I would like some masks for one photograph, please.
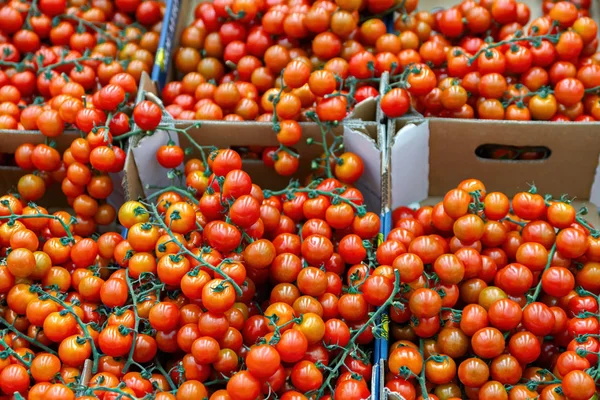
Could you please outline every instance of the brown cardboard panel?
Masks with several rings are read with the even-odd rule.
[[[443,119],[431,119],[429,123],[430,131],[430,151],[429,196],[441,196],[463,179],[476,178],[481,180],[492,190],[502,191],[510,196],[517,192],[530,189],[528,184],[534,183],[541,193],[549,193],[555,196],[565,194],[582,199],[589,199],[600,154],[600,124],[596,123],[583,124],[530,122],[526,123]],[[544,146],[550,149],[551,153],[547,159],[527,161],[495,160],[479,158],[474,152],[478,147],[487,144],[522,146]]]

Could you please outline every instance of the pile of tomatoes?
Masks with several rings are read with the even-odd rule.
[[[392,73],[393,88],[382,97],[382,107],[389,117],[403,116],[412,107],[426,116],[438,117],[525,120],[577,121],[588,122],[600,119],[600,58],[597,52],[597,24],[589,15],[590,1],[544,1],[544,15],[530,22],[530,10],[526,3],[509,0],[474,1],[466,0],[451,8],[432,13],[421,11],[396,18],[395,27],[401,34],[386,34],[379,39],[384,43],[396,68]]]
[[[38,130],[48,137],[59,136],[68,125],[75,125],[78,111],[87,108],[107,109],[98,104],[96,94],[101,88],[110,84],[113,77],[120,74],[131,76],[134,84],[139,81],[143,71],[150,73],[158,46],[164,11],[164,3],[153,0],[144,1],[138,0],[44,0],[26,1],[14,0],[0,6],[0,129],[15,129]],[[119,117],[114,122],[128,127],[128,123]],[[91,130],[77,124],[78,128],[87,134]],[[130,93],[128,100],[133,101],[135,93]],[[100,118],[91,119],[99,126]]]
[[[487,192],[482,182],[472,179],[462,182],[434,206],[424,206],[416,210],[400,208],[394,212],[395,227],[377,251],[377,259],[391,280],[394,270],[400,273],[401,290],[390,311],[391,326],[386,387],[408,399],[498,399],[587,400],[594,398],[600,379],[599,352],[600,232],[589,225],[565,197],[558,199],[538,194],[534,191],[517,193],[511,200],[501,192]]]
[[[169,112],[177,119],[189,120],[266,121],[280,120],[282,125],[293,127],[293,134],[281,139],[282,143],[295,142],[297,127],[294,121],[338,121],[343,119],[355,103],[378,96],[378,77],[390,67],[386,55],[373,55],[378,38],[385,34],[386,28],[382,18],[368,16],[379,13],[392,13],[395,1],[370,0],[366,1],[328,0],[288,2],[282,1],[218,0],[210,3],[200,2],[194,10],[195,21],[181,32],[179,47],[174,56],[174,64],[182,80],[168,83],[163,90],[163,99]],[[405,1],[403,6],[410,11],[414,10],[417,1]]]
[[[120,398],[254,400],[258,398],[305,399],[347,398],[361,400],[370,396],[371,360],[365,346],[373,343],[375,324],[400,288],[393,278],[382,275],[376,264],[375,241],[380,229],[379,216],[366,210],[361,192],[351,186],[362,175],[362,159],[349,152],[339,156],[349,161],[302,188],[297,182],[279,192],[261,189],[242,168],[242,158],[234,150],[224,149],[184,163],[188,189],[168,187],[143,200],[126,202],[118,211],[118,220],[128,231],[123,235],[112,232],[94,235],[63,211],[49,215],[41,206],[13,196],[0,197],[0,238],[5,261],[0,267],[0,295],[3,301],[0,342],[0,389],[8,398],[49,399],[115,399]],[[172,144],[170,151],[157,151],[158,162],[173,169],[184,160],[184,151]],[[154,126],[153,119],[140,112],[154,104],[140,103],[132,113],[137,125]]]

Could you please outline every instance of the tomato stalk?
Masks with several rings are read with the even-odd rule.
[[[430,398],[427,390],[426,383],[425,371],[426,367],[426,361],[424,355],[424,339],[420,337],[419,342],[419,351],[423,359],[423,365],[419,375],[416,377],[419,383],[423,399],[427,399],[428,400]]]
[[[131,297],[132,303],[132,307],[134,315],[134,327],[132,331],[133,335],[133,343],[130,350],[125,364],[122,369],[122,373],[126,373],[131,365],[134,364],[140,365],[133,360],[133,355],[135,350],[135,346],[137,339],[138,332],[140,319],[137,309],[138,299],[130,279],[129,274],[129,270],[127,267],[125,274],[125,278],[128,290]]]
[[[24,28],[28,30],[32,30],[32,28],[30,22],[32,16],[35,15],[39,15],[40,13],[38,8],[37,7],[37,0],[31,0],[30,8],[29,9],[27,15],[24,20]]]
[[[527,223],[519,221],[514,220],[509,217],[506,217],[501,220],[503,221],[507,221],[511,223],[515,224],[521,227],[525,227],[527,224]]]
[[[117,45],[118,49],[122,49],[125,43],[120,39],[109,35],[106,30],[106,26],[100,27],[96,26],[94,23],[78,17],[76,15],[68,14],[63,14],[58,17],[64,19],[69,19],[75,21],[79,24],[93,30],[100,36],[104,37],[108,41],[113,41]]]
[[[22,215],[15,214],[10,208],[10,203],[6,200],[1,200],[0,204],[10,209],[11,214],[7,216],[0,216],[0,220],[8,219],[9,223],[13,223],[18,220],[24,219],[41,218],[45,218],[55,220],[59,222],[62,226],[66,233],[67,237],[72,244],[74,239],[70,230],[70,226],[65,223],[62,219],[54,215],[43,214],[41,213],[38,214]],[[33,203],[29,203],[29,207],[36,208],[36,205]]]
[[[489,44],[482,48],[477,51],[473,56],[468,59],[468,66],[472,65],[478,58],[481,54],[485,54],[491,49],[504,46],[508,44],[516,43],[525,41],[530,42],[535,46],[543,40],[547,40],[553,43],[557,42],[561,34],[551,34],[536,36],[523,36],[523,30],[517,30],[514,34],[513,38]]]
[[[246,16],[246,12],[243,10],[241,10],[237,13],[235,13],[228,5],[225,9],[230,18],[231,18],[234,20],[238,20],[243,18]]]
[[[8,345],[3,339],[6,335],[6,331],[2,331],[0,337],[0,345],[5,349],[0,352],[0,359],[5,359],[10,356],[14,357],[16,359],[29,369],[31,363],[31,359],[32,355],[29,352],[25,354],[30,360],[26,360]]]
[[[118,387],[115,388],[113,387],[95,386],[93,387],[89,387],[85,388],[84,395],[90,396],[94,396],[94,391],[115,393],[119,394],[118,398],[127,398],[131,400],[140,400],[129,393],[123,391]],[[144,395],[143,399],[149,399],[153,398],[153,394],[149,394],[145,396]]]
[[[223,272],[221,267],[228,259],[222,260],[218,267],[215,267],[207,262],[201,257],[197,256],[178,240],[171,230],[170,230],[162,219],[159,213],[155,204],[153,202],[149,205],[156,220],[158,224],[171,238],[171,239],[183,252],[191,257],[200,264],[205,267],[223,276],[225,281],[229,282],[233,287],[238,295],[242,295],[243,292],[239,285],[230,277],[225,273]]]
[[[281,129],[277,113],[276,108],[280,100],[280,98],[286,88],[283,77],[285,69],[281,71],[280,77],[281,85],[279,92],[275,95],[269,95],[269,101],[271,101],[273,105],[273,113],[272,120],[273,130],[277,135]]]
[[[171,192],[175,192],[185,197],[191,201],[195,204],[199,203],[197,199],[188,191],[174,186],[168,186],[170,187],[161,188],[159,191],[155,192],[145,199],[148,200],[158,197],[165,193]],[[159,188],[151,185],[147,185],[146,188],[149,189],[154,189]]]
[[[0,323],[16,335],[32,344],[33,345],[53,355],[57,355],[56,351],[55,351],[44,345],[38,341],[17,330],[13,325],[8,323],[4,318],[0,317]]]
[[[173,381],[169,373],[166,372],[159,360],[158,357],[155,357],[154,362],[155,368],[164,376],[168,383],[171,388],[171,389],[176,390],[177,386]]]
[[[318,399],[322,398],[326,389],[331,387],[330,381],[339,375],[339,369],[345,365],[345,361],[347,356],[354,351],[356,341],[363,332],[377,321],[383,313],[387,312],[389,306],[393,303],[394,299],[399,292],[401,286],[399,273],[396,269],[394,272],[395,275],[394,286],[392,293],[384,304],[375,311],[365,323],[357,330],[354,333],[350,340],[341,353],[337,355],[335,359],[331,362],[332,367],[328,367],[330,372],[320,388],[316,393],[317,394],[316,398]]]
[[[591,236],[595,238],[596,238],[600,237],[600,231],[594,228],[581,217],[580,216],[576,216],[576,222],[583,226],[583,227],[589,231]]]
[[[327,179],[333,177],[333,172],[331,168],[331,162],[332,158],[335,162],[339,162],[339,160],[335,154],[336,147],[340,145],[339,141],[343,140],[343,137],[334,135],[331,129],[331,125],[327,123],[323,123],[315,112],[311,111],[306,113],[307,117],[315,122],[319,126],[321,134],[321,140],[320,144],[322,145],[324,152],[324,156],[321,160],[324,164]],[[331,134],[333,138],[332,144],[328,146],[327,141],[327,134]],[[348,101],[350,104],[350,99]]]
[[[536,96],[540,96],[542,98],[546,98],[549,94],[553,94],[555,92],[550,88],[545,86],[535,91],[531,91],[526,93],[522,95],[514,96],[502,102],[503,107],[505,108],[514,103],[520,108],[526,107],[523,101],[528,98]],[[522,85],[521,83],[516,85]]]
[[[61,66],[73,64],[77,67],[82,67],[81,62],[88,61],[97,61],[107,63],[113,62],[113,57],[97,57],[83,56],[75,59],[62,59],[58,62],[39,69],[38,71],[38,75],[43,73],[54,69]]]
[[[540,282],[536,286],[534,293],[530,295],[527,295],[527,300],[526,304],[524,308],[528,305],[536,301],[540,294],[542,289],[542,281],[540,278]],[[541,277],[545,271],[550,267],[555,253],[557,249],[556,243],[554,243],[549,253],[546,265],[540,274]]]
[[[90,345],[92,352],[93,365],[92,368],[92,373],[96,373],[98,369],[99,355],[98,351],[93,340],[88,331],[87,326],[81,319],[78,314],[74,311],[72,307],[61,299],[51,294],[46,292],[38,286],[32,285],[29,290],[33,293],[38,294],[41,300],[52,300],[73,316],[83,333],[84,339],[88,341]]]
[[[366,215],[366,207],[363,205],[358,205],[351,200],[343,197],[336,192],[343,193],[346,189],[346,187],[338,188],[331,191],[318,190],[312,187],[320,182],[316,181],[312,182],[309,186],[302,188],[297,181],[292,181],[288,187],[279,191],[263,190],[264,197],[267,198],[274,196],[284,195],[288,199],[292,199],[295,197],[294,193],[307,193],[310,198],[314,198],[320,195],[326,196],[332,198],[331,203],[334,204],[345,203],[353,207],[359,217]]]
[[[154,129],[162,129],[162,130],[180,133],[185,136],[192,146],[199,150],[205,169],[204,173],[206,177],[210,175],[210,171],[207,158],[204,152],[206,150],[212,151],[217,149],[213,146],[201,146],[189,135],[188,130],[194,128],[201,128],[201,122],[197,122],[184,129],[159,125]],[[153,93],[149,92],[144,92],[144,97],[158,105],[164,115],[169,114],[160,98]],[[132,136],[145,132],[141,130],[128,132],[127,136]],[[124,137],[123,135],[118,138]]]
[[[421,73],[422,69],[413,65],[412,65],[407,68],[399,75],[390,75],[390,82],[387,86],[385,92],[387,93],[391,88],[395,87],[399,87],[405,89],[409,88],[410,86],[408,83],[408,78],[410,74],[416,74]]]
[[[600,86],[596,86],[596,87],[589,88],[584,90],[584,92],[588,94],[592,93],[596,93],[600,92]]]

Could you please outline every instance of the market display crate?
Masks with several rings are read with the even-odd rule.
[[[593,226],[600,226],[598,211],[600,200],[600,123],[560,123],[465,120],[433,118],[425,120],[417,114],[402,119],[388,121],[387,128],[388,158],[386,167],[388,179],[383,182],[383,208],[387,210],[385,226],[385,237],[393,229],[391,212],[399,206],[433,205],[440,201],[446,192],[465,179],[473,178],[481,180],[489,191],[499,191],[511,196],[519,192],[529,190],[534,183],[540,194],[550,194],[557,198],[565,194],[572,200],[575,208],[587,207],[588,211],[586,218]],[[378,343],[381,357],[379,368],[384,372],[389,346],[389,327],[384,327],[385,335]],[[538,159],[515,160],[489,157],[495,155],[494,151],[504,154],[517,151],[527,153]],[[384,374],[380,374],[380,399],[401,400],[401,397],[385,388]]]

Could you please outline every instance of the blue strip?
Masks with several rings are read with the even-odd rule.
[[[157,54],[151,75],[151,80],[158,82],[160,90],[162,89],[166,83],[167,73],[168,72],[172,57],[172,48],[178,20],[180,5],[180,0],[166,0],[166,5],[165,14],[162,27]]]
[[[393,33],[395,32],[394,25],[394,13],[387,15],[383,18],[383,22],[385,23],[386,27],[387,33]]]
[[[379,386],[381,375],[386,373],[380,369],[383,365],[380,361],[383,359],[387,358],[388,347],[389,347],[388,339],[384,338],[375,338],[374,355],[374,376],[375,387],[372,387],[371,394],[373,400],[380,400],[380,391],[383,390]],[[381,233],[385,241],[391,229],[391,212],[387,212],[382,212],[380,216],[381,224]],[[378,326],[381,322],[380,318],[376,323]]]

